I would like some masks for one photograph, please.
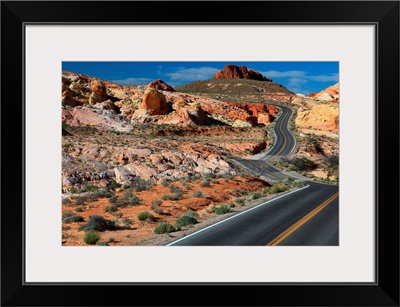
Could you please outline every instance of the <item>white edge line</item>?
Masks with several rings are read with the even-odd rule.
[[[228,218],[216,223],[204,228],[197,231],[193,233],[183,237],[164,246],[171,246],[176,243],[186,239],[190,237],[206,230],[229,220],[237,217],[241,215],[249,212],[267,204],[276,200],[284,197],[296,192],[298,192],[311,186],[309,185],[294,191],[289,192],[286,194],[279,196],[260,204],[256,206],[234,215]]]

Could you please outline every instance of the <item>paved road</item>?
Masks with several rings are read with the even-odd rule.
[[[281,113],[274,126],[275,142],[273,146],[266,154],[264,158],[265,159],[269,157],[273,157],[286,156],[292,153],[295,147],[296,143],[296,139],[292,134],[289,129],[289,122],[293,112],[290,108],[283,106],[279,106]]]
[[[170,245],[230,246],[268,246],[287,245],[298,246],[302,245],[317,246],[339,245],[339,223],[338,186],[323,184],[307,181],[305,188],[284,194],[264,203],[226,219],[169,244]],[[234,162],[250,170],[255,175],[270,181],[277,181],[292,177],[297,177],[282,172],[270,165],[267,161],[277,156],[285,156],[292,152],[296,144],[296,140],[288,128],[288,123],[292,114],[291,109],[280,105],[282,112],[274,127],[276,138],[274,145],[266,154],[258,155],[256,160],[237,159]]]

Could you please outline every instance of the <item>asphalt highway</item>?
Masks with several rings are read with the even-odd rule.
[[[228,218],[168,244],[175,246],[249,246],[335,246],[339,245],[339,191],[338,186],[317,183],[312,181],[306,181],[306,186],[298,190],[285,193],[257,206],[236,214]],[[279,106],[282,111],[274,126],[275,142],[273,146],[266,154],[258,156],[257,160],[239,159],[233,161],[249,170],[256,176],[272,181],[279,181],[292,176],[282,172],[269,164],[268,160],[278,156],[285,156],[291,154],[296,144],[296,140],[288,128],[292,110],[284,106]]]

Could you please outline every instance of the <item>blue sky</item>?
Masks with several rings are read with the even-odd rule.
[[[339,80],[339,62],[63,62],[62,69],[95,77],[114,82],[123,85],[144,85],[156,79],[161,79],[168,84],[175,86],[190,83],[195,81],[211,79],[216,71],[221,70],[226,64],[243,65],[256,70],[274,81],[283,85],[293,92],[307,94],[311,92],[319,91],[338,82]]]

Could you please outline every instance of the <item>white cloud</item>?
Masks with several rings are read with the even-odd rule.
[[[260,72],[263,74],[267,77],[270,78],[302,78],[308,80],[319,82],[337,82],[339,77],[337,73],[333,73],[324,75],[308,75],[306,71],[299,71],[295,70],[291,71],[281,71],[272,70],[268,71]]]
[[[295,71],[297,70],[289,71],[283,71],[269,70],[271,71],[266,71],[260,72],[268,78],[278,78],[297,77],[303,77],[307,74],[306,73],[305,71]]]
[[[171,81],[176,81],[184,83],[185,82],[189,82],[201,80],[204,80],[212,78],[214,73],[219,70],[217,68],[209,67],[187,68],[182,67],[178,68],[174,71],[169,73],[165,73],[166,76],[170,78]]]
[[[306,78],[313,81],[322,82],[337,82],[339,79],[339,77],[337,73],[333,73],[335,74],[324,75],[310,76],[306,76]]]
[[[288,88],[293,92],[296,93],[306,93],[309,92],[302,87],[308,83],[308,80],[301,78],[289,78],[287,83],[286,86]]]
[[[139,78],[131,77],[129,78],[117,80],[112,80],[110,81],[121,85],[145,85],[149,83],[153,79],[145,78]]]

